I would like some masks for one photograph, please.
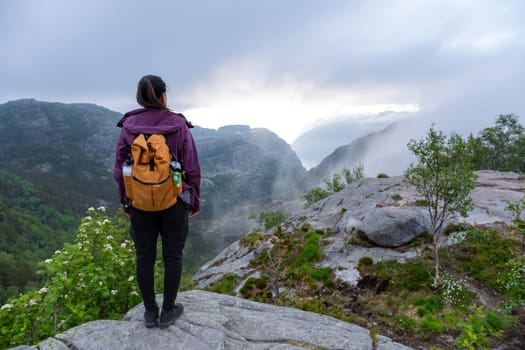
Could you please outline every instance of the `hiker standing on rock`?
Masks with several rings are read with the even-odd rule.
[[[193,127],[182,114],[171,111],[167,106],[166,84],[159,76],[147,75],[138,82],[136,101],[143,107],[126,113],[116,126],[122,128],[117,145],[114,177],[117,183],[123,209],[131,218],[131,233],[136,251],[136,274],[145,309],[144,317],[146,327],[169,327],[183,312],[183,305],[175,302],[181,278],[183,249],[188,232],[188,218],[197,215],[199,211],[201,174],[198,156],[194,141],[189,129]],[[154,284],[154,267],[157,249],[157,240],[160,233],[162,241],[162,251],[164,267],[164,288],[162,309],[159,316],[159,307],[155,299]]]

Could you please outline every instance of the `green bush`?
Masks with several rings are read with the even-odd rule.
[[[262,229],[267,230],[277,226],[286,220],[289,215],[282,211],[264,211],[260,213],[256,216],[257,223]],[[251,218],[255,218],[255,215],[252,215]]]
[[[372,258],[367,256],[363,256],[365,257],[360,258],[358,262],[358,267],[369,266],[373,265],[373,263],[374,263]]]
[[[32,290],[18,297],[9,299],[0,309],[0,349],[23,344],[31,344],[88,321],[100,319],[119,319],[132,307],[141,302],[135,278],[135,252],[132,243],[129,239],[129,222],[124,216],[109,217],[105,216],[105,207],[96,209],[90,208],[77,230],[77,236],[73,244],[65,244],[63,250],[57,250],[52,257],[39,264],[40,274],[44,275],[47,282],[38,290]]]
[[[504,278],[505,273],[512,269],[508,262],[514,257],[519,256],[519,245],[517,241],[506,238],[500,238],[497,230],[492,229],[484,230],[473,228],[468,231],[466,237],[458,246],[458,250],[454,257],[458,262],[459,268],[464,272],[501,292],[509,291],[503,287],[504,283],[498,283],[498,279],[493,276],[500,276]]]
[[[405,263],[399,263],[393,260],[390,260],[379,262],[372,266],[374,272],[379,279],[391,281],[390,282],[389,288],[398,292],[402,290],[413,291],[429,288],[431,285],[433,280],[431,275],[432,267],[422,259],[414,259],[408,261]]]
[[[267,301],[268,298],[272,296],[271,292],[266,290],[268,284],[267,280],[263,277],[259,278],[251,277],[248,279],[240,290],[240,292],[243,297],[250,298],[261,301]]]
[[[360,179],[364,178],[364,168],[362,164],[359,165],[350,170],[345,167],[342,169],[341,173],[334,173],[331,179],[324,179],[325,188],[317,186],[308,191],[303,197],[305,201],[305,208],[316,202],[342,190],[346,187],[347,184],[350,184]]]
[[[240,239],[239,244],[242,246],[251,246],[255,244],[257,242],[262,239],[262,235],[258,232],[252,232],[245,236]]]
[[[456,344],[461,349],[488,349],[489,344],[490,344],[488,336],[498,337],[502,336],[504,329],[508,328],[512,323],[512,319],[510,317],[503,314],[499,314],[491,310],[485,311],[483,306],[471,307],[471,313],[466,322],[462,322],[457,326],[461,331],[460,335],[456,340]]]
[[[235,285],[236,285],[238,280],[238,276],[237,275],[233,275],[229,274],[231,275],[227,275],[220,281],[211,286],[211,290],[216,293],[227,294],[228,294],[232,295],[234,290]]]

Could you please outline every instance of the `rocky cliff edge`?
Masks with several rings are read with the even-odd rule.
[[[402,350],[410,348],[379,335],[372,335],[367,329],[326,316],[295,309],[259,303],[225,295],[202,291],[187,291],[179,294],[178,300],[186,307],[184,313],[173,326],[166,329],[147,329],[143,323],[143,307],[140,305],[129,311],[122,321],[110,320],[100,320],[87,323],[45,340],[35,346],[20,346],[13,349],[20,350],[38,349],[43,350],[103,350],[112,349],[129,350],[133,349],[178,350],[216,350],[220,349],[245,350],[352,349]]]

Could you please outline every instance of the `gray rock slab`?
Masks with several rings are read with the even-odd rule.
[[[68,346],[61,341],[55,338],[48,338],[38,344],[38,349],[41,350],[71,350]]]
[[[185,310],[182,316],[173,325],[166,329],[155,328],[149,329],[143,325],[143,307],[139,305],[128,312],[123,321],[109,320],[101,320],[90,322],[63,332],[38,344],[39,349],[52,349],[103,350],[110,349],[133,350],[137,349],[165,350],[264,350],[335,349],[360,349],[373,350],[374,344],[367,329],[326,316],[296,309],[259,303],[225,295],[202,291],[191,291],[179,293],[178,301],[184,304]],[[396,343],[386,337],[379,337],[380,341],[375,345],[380,345],[382,350],[409,349],[401,344]],[[18,350],[27,349],[19,346]]]

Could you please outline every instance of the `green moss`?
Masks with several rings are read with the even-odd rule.
[[[459,268],[464,272],[484,283],[502,292],[504,292],[497,283],[498,279],[493,276],[502,276],[508,269],[508,261],[514,257],[519,255],[519,243],[517,240],[499,237],[499,232],[493,229],[489,230],[471,229],[468,232],[464,240],[458,245],[453,258],[458,262]]]
[[[420,309],[424,311],[423,315],[430,314],[434,314],[443,310],[443,303],[440,296],[431,296],[429,297],[419,297],[415,299],[413,303],[415,306],[419,306],[418,310],[418,314]]]
[[[358,262],[358,267],[369,266],[374,264],[372,263],[374,263],[372,258],[367,256],[363,256],[365,257],[360,258]]]
[[[443,332],[444,328],[443,321],[431,314],[429,314],[425,316],[425,318],[419,323],[419,327],[423,330],[432,333],[438,334]]]
[[[426,207],[428,203],[429,202],[425,199],[417,199],[419,200],[415,200],[417,201],[415,202],[417,206],[419,206]]]
[[[415,330],[417,324],[415,320],[406,316],[397,316],[393,318],[393,319],[395,327],[399,327],[403,329],[411,331]]]
[[[390,197],[395,201],[399,201],[403,199],[403,197],[402,196],[398,194],[395,194]]]
[[[236,275],[226,275],[222,280],[218,282],[213,284],[211,287],[211,291],[222,294],[228,294],[233,295],[233,292],[236,285],[239,277]]]
[[[309,223],[305,223],[301,226],[300,230],[304,232],[307,232],[311,230],[312,228],[312,227]]]
[[[379,173],[377,176],[377,178],[389,178],[389,176],[387,174],[383,173]]]
[[[262,240],[262,235],[258,232],[253,232],[241,238],[239,242],[240,245],[245,247],[247,246],[251,246],[253,245],[260,240]]]
[[[399,263],[393,260],[391,260],[380,262],[372,266],[373,272],[379,279],[391,281],[390,282],[389,290],[399,292],[403,290],[414,291],[431,288],[430,287],[433,281],[432,276],[432,268],[429,263],[421,259],[414,259],[403,263]]]
[[[262,277],[263,278],[256,278],[252,277],[248,279],[240,290],[241,295],[244,297],[266,302],[269,297],[270,299],[272,295],[271,291],[266,290],[268,284],[266,279]]]

